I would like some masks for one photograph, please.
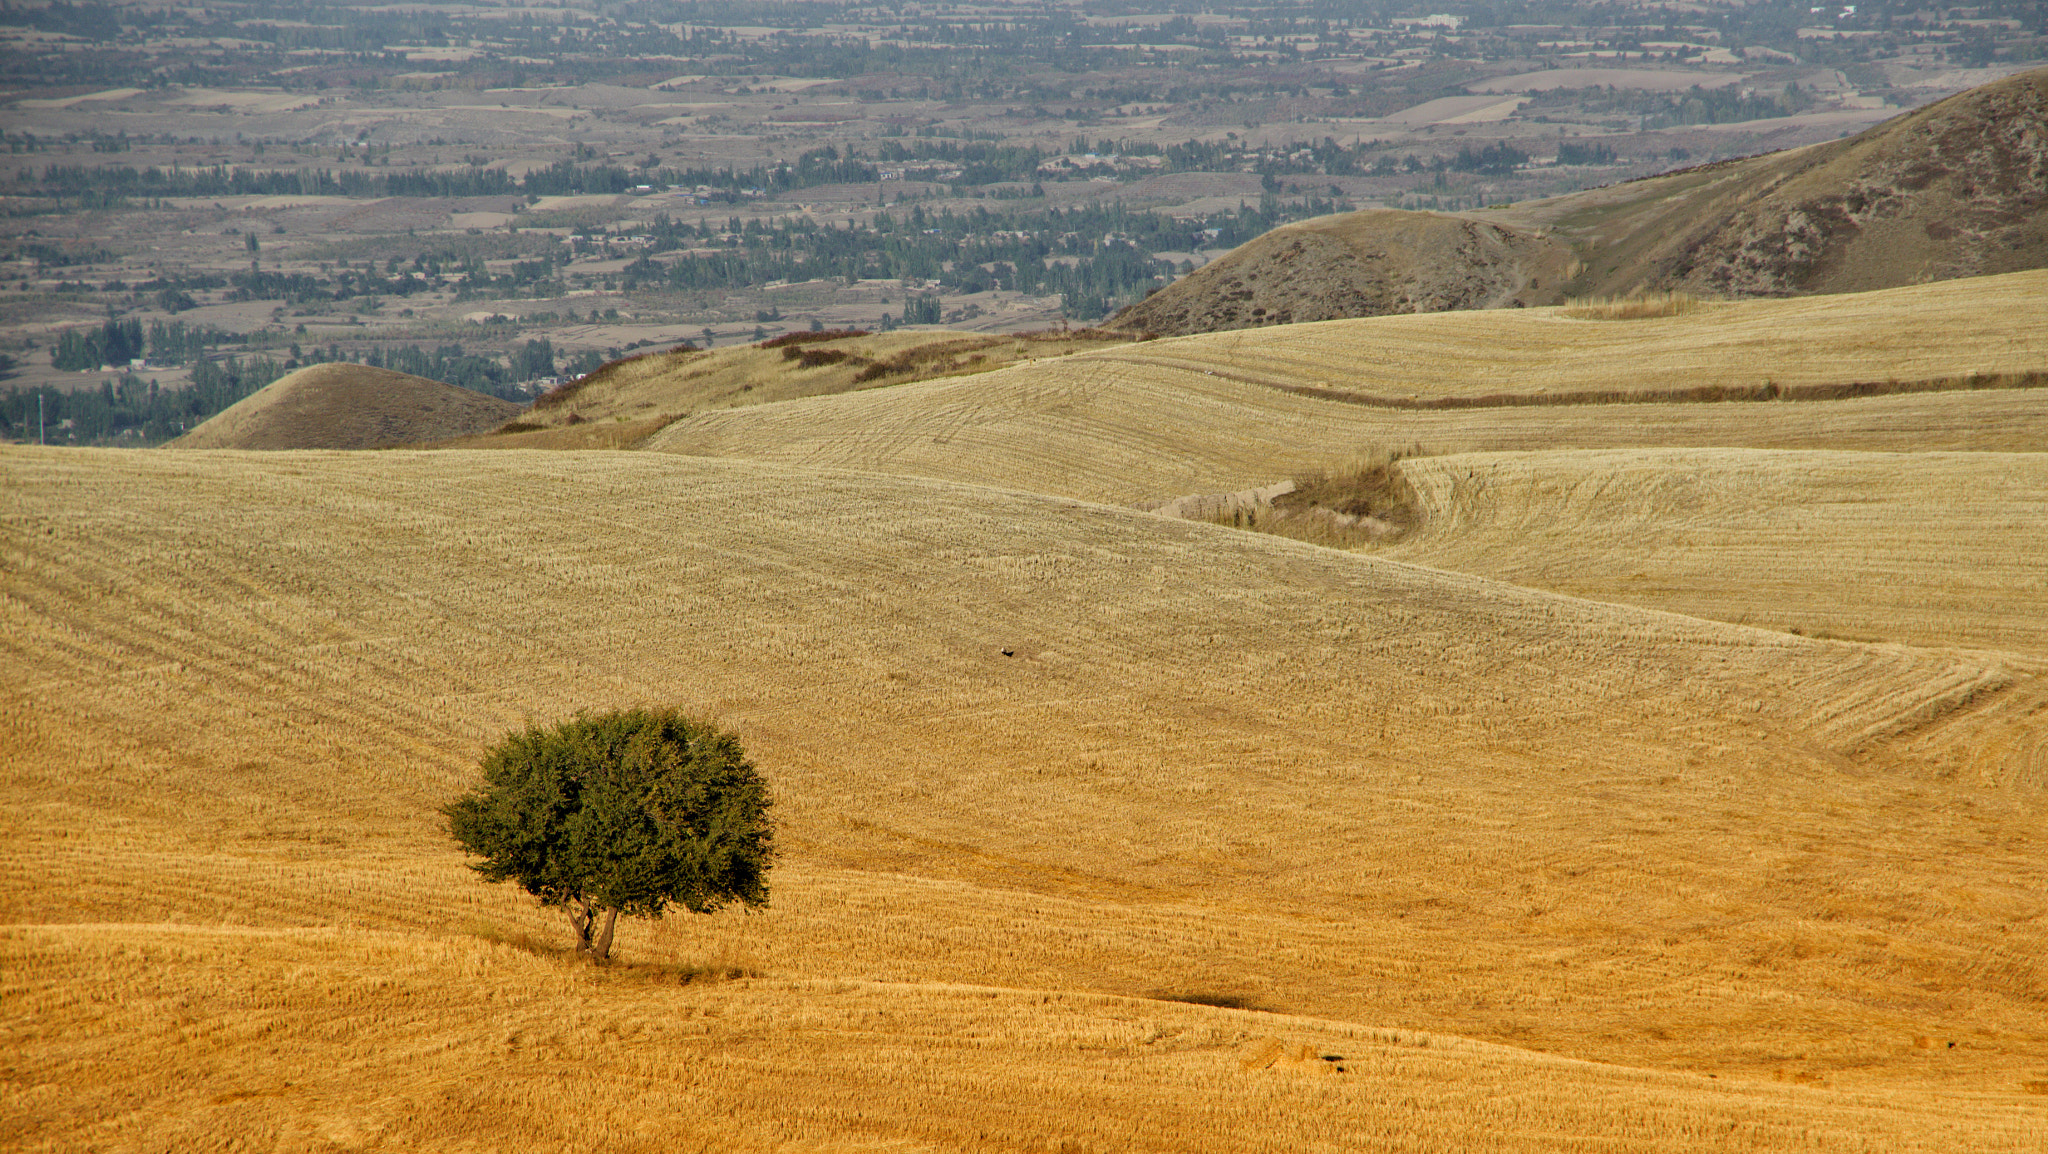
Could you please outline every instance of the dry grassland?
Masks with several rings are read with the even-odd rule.
[[[2048,653],[2048,453],[1872,453],[1638,449],[1594,452],[1468,455],[1405,460],[1400,469],[1418,497],[1423,530],[1381,550],[1381,555],[1586,597],[1813,634],[1931,646],[1955,645]]]
[[[1016,488],[1120,505],[1260,487],[1291,476],[1339,466],[1369,449],[1417,444],[1430,453],[1638,446],[1730,446],[1906,451],[1930,450],[2025,451],[2048,447],[2048,389],[1896,395],[1824,402],[1569,405],[1407,412],[1344,404],[1208,375],[1132,365],[1120,357],[1090,355],[971,378],[924,382],[868,393],[701,415],[667,427],[644,441],[645,448],[688,454],[873,471]]]
[[[997,485],[1123,504],[1259,487],[1292,475],[1334,467],[1370,448],[1417,444],[1432,452],[1647,446],[1723,446],[1898,451],[2036,451],[2048,446],[2048,390],[2027,388],[1771,403],[1640,402],[1641,397],[1698,390],[1755,388],[1767,379],[1785,388],[2036,372],[2048,361],[2048,273],[2026,273],[1840,297],[1716,304],[1665,319],[1577,321],[1549,309],[1368,318],[1154,341],[964,378],[920,382],[875,392],[698,415],[641,441],[647,449],[856,469]],[[1548,390],[1562,398],[1609,394],[1627,404],[1517,404],[1502,408],[1402,409],[1335,401],[1379,393],[1405,404],[1503,397],[1526,403]]]
[[[654,353],[613,364],[582,385],[571,384],[558,399],[546,398],[503,432],[449,442],[439,447],[492,448],[631,448],[667,423],[689,414],[867,389],[919,380],[979,373],[1023,362],[1130,343],[1128,339],[1085,332],[1036,334],[1004,337],[952,332],[914,331],[858,335],[827,341],[806,341],[768,348],[752,345],[685,353]]]
[[[2034,1136],[2029,1116],[1996,1103],[1920,1093],[1821,1092],[1800,1084],[1720,1082],[1696,1075],[1624,1069],[1424,1033],[1092,995],[838,979],[771,978],[678,988],[650,973],[596,973],[462,936],[303,930],[69,926],[0,930],[9,1002],[39,1027],[12,1036],[81,1094],[63,1103],[47,1082],[13,1100],[14,1134],[39,1139],[60,1119],[95,1148],[208,1148],[229,1139],[269,1149],[941,1150],[1556,1151],[1612,1149],[1947,1150],[1958,1132],[1990,1146],[2019,1149]],[[183,1076],[167,1085],[161,1062],[168,1053],[184,1064]],[[100,995],[80,1006],[82,984]]]
[[[1791,388],[1859,381],[1906,381],[2037,370],[2048,364],[2048,269],[1837,296],[1711,304],[1675,315],[1627,321],[1573,318],[1571,307],[1378,317],[1206,334],[1109,351],[1094,358],[1176,372],[1209,373],[1273,387],[1313,386],[1397,402],[1426,402],[1502,395],[1655,393],[1704,386],[1745,387],[1769,383]]]
[[[2048,1007],[2043,665],[2029,657],[1830,642],[1591,602],[1062,498],[786,466],[614,453],[157,454],[17,449],[0,454],[0,769],[9,1146],[164,1148],[223,1138],[288,1150],[394,1144],[420,1148],[1055,1149],[2034,1149],[2048,1134]],[[736,725],[777,789],[789,852],[770,911],[628,926],[622,968],[593,974],[544,955],[563,935],[524,899],[469,878],[432,813],[467,780],[481,746],[522,719],[643,701],[673,702]],[[759,976],[680,984],[695,969]],[[1276,1014],[1157,1000],[1238,1001]]]

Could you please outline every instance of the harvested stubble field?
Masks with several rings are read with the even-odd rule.
[[[1955,645],[2048,654],[2048,453],[1880,453],[1796,451],[1638,449],[1410,458],[1400,469],[1418,497],[1421,531],[1381,550],[1381,555],[1580,596],[1812,634],[1933,646]]]
[[[1414,443],[1427,453],[1662,446],[1725,446],[1788,449],[2033,451],[2048,445],[2048,388],[1917,393],[1821,402],[1583,404],[1407,412],[1340,403],[1196,373],[1169,373],[1086,356],[978,377],[915,383],[875,392],[702,415],[664,428],[641,443],[650,450],[852,469],[1010,487],[1120,505],[1263,486],[1292,475],[1339,466],[1366,450]]]
[[[1058,497],[792,466],[624,453],[137,453],[11,449],[0,455],[0,724],[9,1146],[26,1149],[163,1148],[228,1139],[289,1150],[345,1147],[867,1149],[2034,1149],[2048,1136],[2043,903],[2044,666],[2031,656],[1830,642],[1593,602]],[[481,746],[524,718],[647,701],[678,703],[736,725],[778,792],[788,854],[770,911],[627,926],[624,965],[592,972],[549,953],[564,935],[525,899],[469,878],[432,812],[467,781]]]
[[[1741,388],[1771,384],[1787,389],[1849,382],[1909,381],[2038,370],[2048,364],[2048,269],[1830,297],[1703,304],[1677,315],[1626,320],[1583,319],[1570,307],[1390,316],[1204,334],[1098,354],[1103,359],[1168,371],[1209,373],[1281,388],[1315,387],[1394,404],[1468,403],[1484,399],[1560,397],[1631,400],[1707,386]]]
[[[999,336],[923,330],[882,334],[840,331],[790,334],[767,343],[712,350],[652,353],[612,363],[541,398],[531,410],[495,434],[470,437],[435,446],[465,448],[634,448],[653,432],[688,414],[828,395],[928,379],[977,374],[1019,363],[1129,343],[1132,338],[1087,330]]]
[[[1328,468],[1374,446],[1420,444],[1428,453],[1640,446],[1697,446],[1888,451],[2038,451],[2048,446],[2048,394],[2039,373],[2048,363],[2048,273],[2026,273],[1829,298],[1713,304],[1679,316],[1629,321],[1573,320],[1552,309],[1372,318],[1158,340],[960,378],[925,381],[857,394],[707,413],[668,426],[642,442],[647,449],[867,470],[1019,488],[1123,505],[1262,486],[1296,473]],[[1783,389],[1813,391],[1865,381],[1902,392],[1842,399],[1758,401],[1655,400],[1752,391],[1768,380]],[[1972,389],[1977,373],[2031,387]],[[1355,402],[1374,395],[1397,401],[1391,406]]]

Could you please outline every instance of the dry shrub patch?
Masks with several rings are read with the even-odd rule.
[[[813,331],[792,332],[758,342],[755,347],[764,349],[787,348],[805,344],[836,341],[870,335],[870,330],[853,328]]]
[[[1624,297],[1582,298],[1571,300],[1562,311],[1562,315],[1573,319],[1592,320],[1631,320],[1673,317],[1697,311],[1708,303],[1688,293],[1673,290],[1661,293],[1633,294]]]
[[[896,374],[920,372],[929,377],[969,368],[986,360],[980,351],[1016,338],[991,337],[950,341],[915,347],[904,351],[889,359],[872,363],[855,376],[855,383],[865,383]]]
[[[842,362],[849,359],[866,360],[843,350],[831,349],[803,349],[790,346],[783,349],[784,359],[797,361],[800,368],[813,368]]]
[[[1244,1010],[1270,1013],[1279,1011],[1251,996],[1207,991],[1160,991],[1149,995],[1153,1000],[1226,1009]]]
[[[536,398],[531,407],[536,411],[560,407],[591,386],[609,379],[623,367],[650,357],[663,356],[680,356],[700,352],[693,343],[685,342],[666,350],[641,353],[607,362],[584,376],[566,381]]]
[[[1158,339],[1158,334],[1125,332],[1095,327],[1087,327],[1078,329],[1054,329],[1030,330],[1009,334],[1006,339],[1039,342],[1078,341],[1097,341],[1121,343],[1133,343]]]
[[[1284,392],[1370,407],[1416,411],[1578,405],[1700,403],[1751,401],[1824,401],[1918,393],[2048,388],[2048,370],[2028,370],[2016,372],[1979,373],[1914,380],[1897,379],[1786,385],[1767,380],[1755,385],[1712,384],[1668,389],[1614,389],[1548,393],[1508,393],[1420,398],[1379,396],[1317,386],[1261,384]]]
[[[1402,459],[1429,455],[1419,444],[1402,448],[1369,450],[1341,468],[1305,473],[1294,478],[1294,490],[1274,498],[1269,506],[1236,509],[1217,518],[1220,523],[1337,548],[1392,542],[1406,536],[1422,523],[1418,496],[1398,466]]]

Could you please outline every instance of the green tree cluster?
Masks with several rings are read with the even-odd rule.
[[[582,715],[547,730],[533,724],[504,738],[482,760],[483,784],[443,809],[450,833],[466,852],[481,859],[471,867],[491,882],[514,881],[546,906],[564,909],[575,933],[577,953],[597,961],[609,957],[617,915],[659,918],[671,903],[704,914],[736,901],[751,908],[767,904],[767,871],[775,854],[767,788],[733,734],[670,709],[637,709]]]

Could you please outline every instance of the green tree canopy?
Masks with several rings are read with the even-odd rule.
[[[703,914],[735,901],[754,908],[768,902],[766,874],[774,855],[768,789],[732,734],[672,710],[635,710],[579,716],[547,730],[533,724],[504,738],[482,760],[483,784],[444,808],[450,833],[463,849],[482,860],[471,867],[492,882],[515,881],[547,905],[564,908],[576,933],[578,951],[601,961],[608,957],[617,914],[659,918],[671,902]]]

